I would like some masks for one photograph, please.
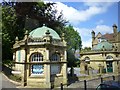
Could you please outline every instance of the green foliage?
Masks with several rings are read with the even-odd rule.
[[[76,63],[75,61],[76,67],[80,67],[80,60],[78,59],[76,59]]]
[[[10,6],[5,6],[7,7],[2,7],[2,50],[3,48],[2,53],[2,58],[5,59],[9,59],[10,58],[12,54],[11,55],[12,51],[11,53],[12,44],[14,43],[13,39],[16,38],[13,36],[16,36],[12,33],[14,32],[14,27],[10,27],[13,26],[15,26],[16,20],[14,12],[14,8],[13,10]]]
[[[67,50],[67,57],[68,63],[68,67],[74,66],[75,68],[75,57],[73,52],[69,50],[68,52]]]
[[[76,57],[75,59],[75,51],[77,50],[81,50],[81,45],[82,41],[81,43],[81,38],[78,32],[74,30],[73,26],[70,25],[64,28],[65,35],[65,39],[67,42],[67,51],[68,49],[67,53],[68,52],[67,56],[68,54],[67,58],[68,62],[68,66],[70,67],[73,66],[74,67],[79,66],[79,61]]]
[[[13,64],[14,66],[13,61],[9,60],[6,60],[1,63],[9,67],[10,68],[12,68]]]
[[[14,75],[12,74],[8,77],[14,81],[21,82],[22,78],[18,75]]]
[[[86,47],[83,49],[81,49],[81,52],[86,52],[91,51],[91,47]]]
[[[74,51],[73,53],[70,49],[68,52],[67,50],[67,55],[68,67],[79,67],[80,65],[80,60],[76,58],[75,59]]]
[[[73,26],[70,25],[64,28],[65,30],[65,38],[67,42],[68,50],[72,50],[76,51],[77,49],[80,50],[81,50],[81,45],[82,41],[81,43],[81,38],[78,32],[74,30]]]
[[[32,29],[33,29],[39,26],[42,26],[44,24],[49,27],[55,30],[56,30],[56,31],[59,35],[60,33],[59,34],[60,30],[64,25],[65,27],[65,23],[67,23],[67,21],[63,19],[63,16],[62,11],[59,15],[55,15],[57,14],[57,11],[55,7],[54,6],[55,3],[46,3],[46,4],[43,2],[17,2],[16,5],[15,7],[14,5],[17,15],[18,16],[23,18],[27,16],[29,18],[34,19],[32,20],[37,20],[38,22],[39,23],[34,23],[34,24],[33,28],[29,28]],[[27,27],[29,27],[32,25],[30,24],[29,23]],[[38,24],[38,26],[34,26],[37,24]],[[60,29],[58,29],[59,27]]]

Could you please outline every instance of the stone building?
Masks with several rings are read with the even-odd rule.
[[[23,77],[22,78],[22,83],[25,87],[25,85],[37,87],[46,88],[50,88],[53,86],[60,86],[61,83],[63,83],[63,85],[67,85],[67,61],[66,56],[67,58],[66,51],[66,43],[64,39],[64,34],[60,37],[54,30],[43,25],[43,26],[33,30],[30,33],[26,32],[23,40],[18,41],[18,38],[16,38],[16,41],[14,45],[13,46],[13,51],[14,51],[13,55],[13,59],[15,64],[13,68],[16,72],[19,72],[19,76]]]
[[[80,67],[81,73],[87,74],[102,73],[120,73],[120,32],[118,32],[117,27],[114,23],[113,28],[113,33],[109,34],[107,33],[103,35],[99,32],[96,36],[94,31],[91,32],[92,36],[92,50],[90,52],[86,52],[80,53],[81,59]]]

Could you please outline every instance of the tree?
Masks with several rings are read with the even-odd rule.
[[[55,15],[57,14],[57,11],[55,7],[54,6],[55,3],[51,3],[37,2],[17,2],[15,6],[14,7],[16,11],[17,16],[22,18],[25,19],[26,19],[26,16],[31,19],[37,20],[38,22],[38,26],[31,28],[32,29],[37,28],[35,27],[42,26],[44,24],[49,27],[55,30],[56,30],[57,33],[61,35],[60,31],[67,22],[63,17],[62,11],[59,15]],[[31,26],[30,24],[28,27]],[[36,24],[35,22],[34,26]],[[24,23],[26,23],[25,21]]]
[[[65,38],[67,42],[68,50],[72,50],[75,51],[78,50],[76,49],[81,50],[82,45],[80,44],[82,43],[81,38],[78,32],[74,30],[73,26],[70,25],[64,28],[65,35]]]
[[[4,59],[8,59],[12,58],[12,50],[11,49],[14,42],[14,39],[16,35],[18,35],[17,31],[18,33],[18,31],[16,23],[16,17],[14,9],[9,6],[3,6],[2,9],[2,58]]]
[[[81,49],[81,52],[86,52],[91,51],[91,47],[84,47],[84,49]]]
[[[75,54],[76,50],[81,50],[82,45],[80,44],[82,43],[81,38],[78,32],[74,30],[73,26],[70,25],[64,28],[65,35],[65,38],[67,42],[67,49],[68,57],[67,58],[68,62],[68,66],[77,66],[78,63],[79,65],[78,61],[78,60],[79,59],[75,58]]]

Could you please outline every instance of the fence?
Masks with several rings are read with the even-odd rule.
[[[86,90],[92,88],[92,89],[96,89],[99,84],[105,81],[111,81],[112,80],[120,82],[120,75],[116,76],[110,76],[98,78],[90,80],[77,81],[74,83],[73,83],[66,88],[81,88],[82,90]],[[61,84],[61,90],[64,90],[64,87],[62,83]]]

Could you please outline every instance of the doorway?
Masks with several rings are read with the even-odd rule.
[[[109,55],[109,56],[106,57],[106,60],[107,72],[113,72],[113,57]]]
[[[113,66],[112,65],[113,61],[108,61],[106,62],[107,68],[107,72],[113,72]]]

